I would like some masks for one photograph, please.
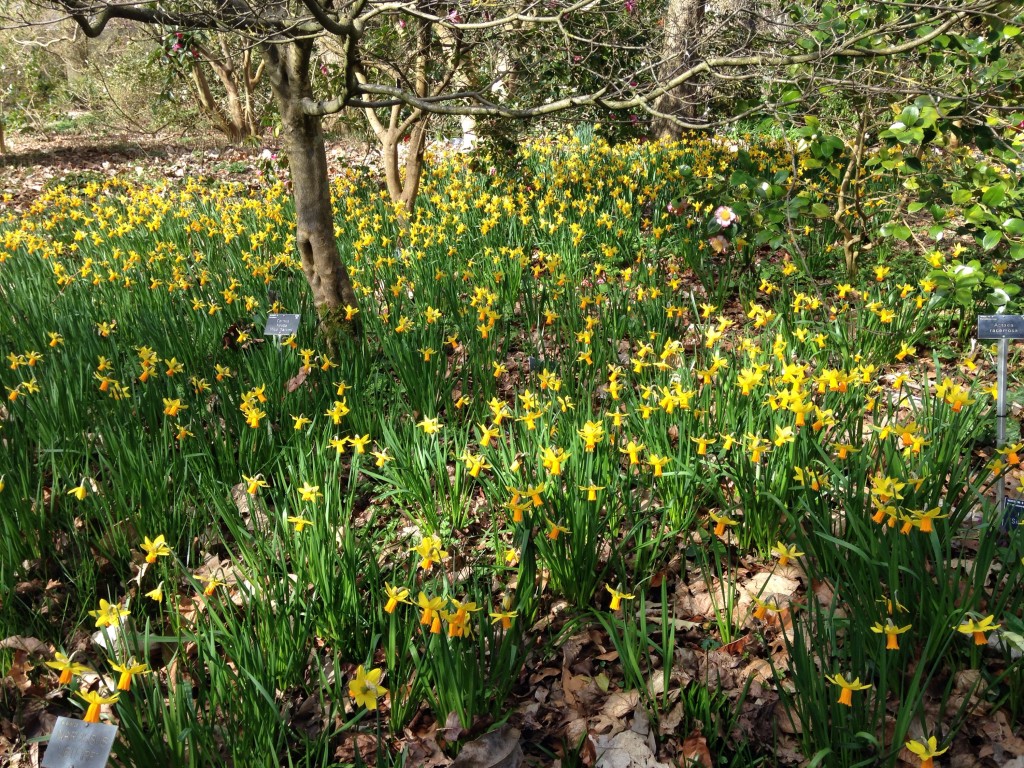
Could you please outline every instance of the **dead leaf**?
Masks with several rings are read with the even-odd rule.
[[[354,763],[357,753],[363,763],[370,764],[376,763],[377,741],[374,736],[364,733],[344,734],[341,744],[337,748],[334,755],[335,760],[342,763]]]
[[[14,657],[8,675],[14,682],[17,688],[23,693],[33,685],[26,674],[32,669],[32,665],[28,660],[28,654],[24,649],[15,650]]]
[[[623,692],[615,692],[610,695],[602,708],[602,714],[614,719],[620,719],[633,712],[639,702],[639,692],[635,690]]]
[[[52,658],[53,654],[49,646],[37,638],[20,636],[10,636],[0,641],[0,649],[20,650],[30,655],[40,656],[46,659]]]
[[[438,728],[438,732],[445,741],[451,743],[457,742],[466,732],[464,727],[457,712],[453,711],[448,714],[444,727]]]
[[[406,764],[420,768],[439,768],[451,765],[452,761],[441,749],[437,742],[436,725],[415,734],[408,726],[404,731],[405,735],[403,749],[403,753],[406,757]],[[415,725],[417,718],[410,725]]]
[[[683,717],[684,713],[683,703],[679,700],[675,705],[668,713],[659,720],[658,725],[659,732],[663,737],[675,733]]]
[[[772,678],[773,674],[771,665],[766,659],[754,659],[744,670],[742,675],[745,680],[753,677],[756,682],[761,683],[769,682]]]
[[[724,645],[719,648],[721,652],[737,656],[742,654],[751,640],[751,635],[742,635],[731,642]]]
[[[286,388],[289,393],[296,391],[306,380],[309,374],[310,368],[304,365],[295,376],[287,381]]]
[[[523,753],[520,743],[520,731],[506,724],[497,730],[488,733],[466,744],[452,764],[453,768],[519,768],[523,760]]]
[[[713,764],[706,740],[702,733],[694,732],[683,741],[680,750],[680,765],[696,768],[713,768]]]
[[[645,738],[633,730],[626,730],[610,736],[599,736],[595,741],[595,747],[597,759],[595,764],[596,768],[670,768],[669,764],[658,761],[655,757]]]

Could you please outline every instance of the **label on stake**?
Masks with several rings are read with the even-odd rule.
[[[81,720],[63,717],[58,717],[41,763],[42,768],[105,768],[118,730],[116,726],[98,723],[87,723]]]
[[[278,314],[272,313],[268,315],[266,324],[263,335],[266,336],[273,336],[288,337],[293,335],[297,332],[301,316],[300,314]]]
[[[1003,512],[1002,529],[1005,532],[1014,533],[1024,517],[1024,499],[1005,499]]]
[[[978,339],[1024,339],[1024,315],[980,315],[978,319]]]

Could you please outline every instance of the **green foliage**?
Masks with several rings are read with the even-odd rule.
[[[292,214],[283,184],[272,177],[255,195],[239,184],[143,183],[81,176],[78,189],[55,183],[25,210],[0,221],[4,416],[1,422],[0,627],[66,649],[113,609],[110,654],[82,651],[75,658],[105,674],[133,656],[151,666],[116,703],[124,765],[327,765],[353,737],[374,738],[378,763],[401,762],[388,740],[424,717],[446,726],[449,753],[518,706],[535,672],[562,666],[561,643],[590,621],[606,650],[587,674],[597,692],[634,690],[652,718],[703,731],[710,747],[734,766],[772,760],[771,747],[740,731],[742,711],[709,674],[682,686],[684,659],[741,640],[753,655],[773,641],[789,650],[775,683],[787,714],[806,723],[801,750],[808,759],[891,763],[914,721],[952,696],[940,683],[964,668],[991,670],[976,690],[1001,707],[1020,708],[1019,661],[1008,654],[1019,629],[1020,542],[996,536],[988,493],[1010,464],[987,460],[993,398],[975,378],[990,364],[988,349],[958,363],[959,349],[930,382],[927,360],[966,325],[954,292],[942,296],[929,260],[958,258],[950,241],[888,259],[846,282],[836,274],[835,233],[817,208],[834,197],[835,177],[805,162],[831,160],[826,149],[794,155],[782,142],[693,136],[672,144],[610,144],[599,128],[526,144],[512,176],[488,175],[489,158],[456,156],[432,167],[413,215],[401,227],[373,176],[348,170],[333,182],[337,232],[359,304],[337,310],[363,320],[364,335],[324,342],[291,239]],[[742,571],[790,568],[769,560],[792,547],[818,591],[790,604],[791,634],[751,614],[752,600],[777,601],[779,596],[745,588]],[[955,628],[990,615],[1010,633],[983,650]],[[901,603],[902,649],[889,651],[871,626],[889,616],[883,597]],[[859,677],[874,687],[845,708],[821,671]],[[259,337],[268,312],[303,313],[296,339]],[[711,608],[690,616],[676,600],[692,584],[704,584]],[[34,658],[33,683],[58,691],[54,674]],[[943,723],[943,744],[954,738],[968,713],[960,710]],[[870,192],[881,198],[902,181],[880,173]]]

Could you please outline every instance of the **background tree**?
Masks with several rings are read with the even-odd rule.
[[[883,61],[911,55],[981,19],[990,24],[1015,12],[1015,5],[993,0],[950,0],[923,8],[919,3],[791,5],[757,32],[726,30],[717,37],[743,36],[741,52],[681,58],[655,22],[666,8],[609,0],[523,0],[519,2],[459,4],[445,0],[282,0],[253,4],[238,0],[170,0],[138,3],[124,0],[48,0],[43,7],[62,9],[90,37],[99,36],[113,19],[185,32],[233,34],[260,50],[281,120],[281,133],[291,172],[296,220],[296,242],[315,303],[322,313],[337,317],[339,308],[356,301],[335,241],[322,117],[348,109],[391,110],[386,125],[393,138],[392,124],[417,135],[416,158],[428,115],[530,119],[583,107],[606,111],[647,110],[664,120],[687,123],[675,113],[657,111],[656,103],[701,79],[724,82],[760,82],[777,89],[778,103],[799,103],[809,93],[800,87],[822,68],[838,63],[840,80],[849,61]],[[328,93],[314,88],[314,61],[329,37],[339,63]],[[422,165],[413,162],[399,186],[389,179],[389,189],[402,205],[412,206]],[[497,88],[508,81],[517,87]]]
[[[209,117],[215,128],[230,141],[237,142],[258,135],[269,101],[261,84],[265,65],[262,59],[247,42],[233,35],[220,32],[208,33],[171,30],[157,36],[163,61],[172,68],[173,75],[189,83],[203,112]]]

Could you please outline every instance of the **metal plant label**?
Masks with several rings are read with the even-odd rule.
[[[1010,339],[1024,339],[1024,315],[984,315],[978,317],[978,339],[998,339],[996,397],[996,444],[998,449],[1002,449],[1006,442],[1008,406],[1007,372],[1009,344]],[[1007,521],[1011,514],[1015,514],[1019,523],[1020,512],[1011,513],[1011,505],[1022,503],[1018,500],[1007,500],[1005,494],[1005,478],[1000,478],[996,486],[996,509],[1004,512],[1003,523],[1004,531],[1007,527]]]
[[[1024,517],[1024,499],[1012,499],[1006,498],[1005,503],[1002,526],[1003,530],[1013,534],[1021,523],[1022,517]]]
[[[978,339],[1024,339],[1024,315],[980,315],[978,319]]]
[[[273,336],[288,337],[294,335],[298,330],[301,314],[280,314],[272,313],[267,316],[267,321],[263,336]]]
[[[116,726],[98,723],[87,723],[81,720],[63,717],[58,717],[41,764],[42,768],[105,768],[118,730]]]

